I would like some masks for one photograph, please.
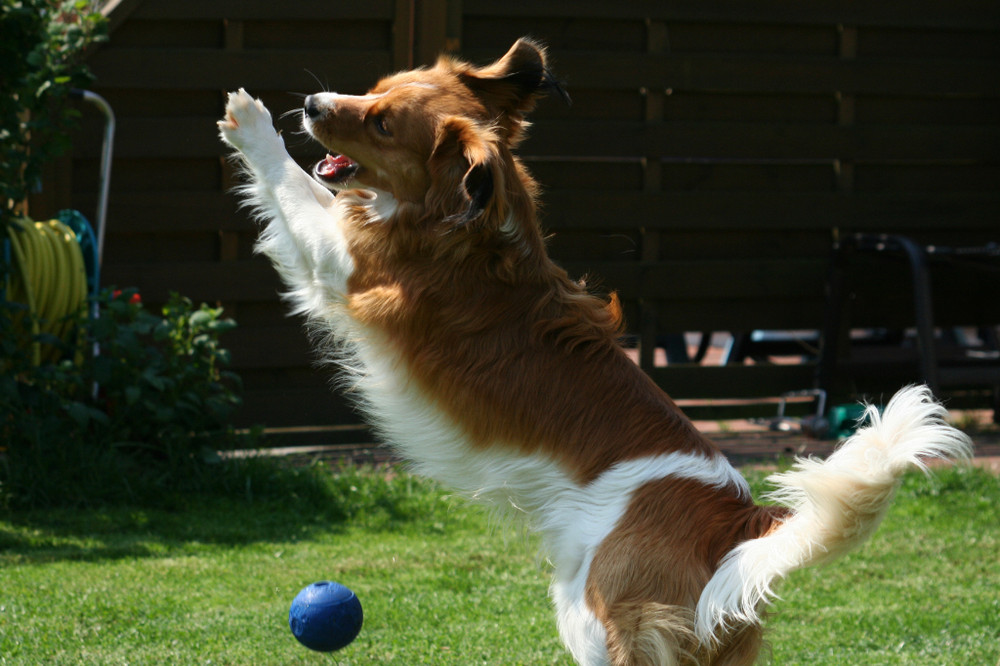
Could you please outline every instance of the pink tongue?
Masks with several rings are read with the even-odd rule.
[[[327,178],[336,179],[341,170],[354,167],[355,163],[349,158],[343,155],[334,155],[328,154],[324,160],[318,167],[317,172],[322,176]]]

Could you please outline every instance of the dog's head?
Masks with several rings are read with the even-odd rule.
[[[502,200],[514,180],[528,181],[509,153],[523,136],[525,114],[533,108],[538,97],[551,89],[561,90],[548,72],[544,50],[530,40],[521,39],[498,61],[480,68],[442,56],[433,67],[399,73],[385,78],[363,96],[319,93],[306,98],[303,119],[304,128],[331,153],[314,168],[314,177],[332,189],[375,188],[390,193],[398,203],[415,206],[438,219],[468,222],[505,205]]]

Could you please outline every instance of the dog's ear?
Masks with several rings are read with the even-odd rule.
[[[471,68],[460,74],[460,79],[483,102],[496,118],[498,124],[506,130],[508,142],[513,145],[519,140],[524,116],[534,108],[538,98],[551,91],[556,91],[569,104],[570,98],[562,86],[552,75],[547,66],[547,57],[544,47],[528,38],[520,38],[503,57],[491,64],[481,68]]]
[[[427,209],[434,212],[444,219],[456,225],[467,224],[483,216],[493,201],[498,176],[496,154],[490,143],[495,140],[489,130],[480,127],[470,120],[456,116],[450,116],[443,119],[437,129],[434,146],[428,165],[431,181],[425,202]]]

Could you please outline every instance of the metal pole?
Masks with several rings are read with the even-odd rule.
[[[107,101],[101,96],[93,92],[85,90],[73,90],[73,95],[97,107],[105,117],[105,131],[102,145],[101,158],[100,188],[95,216],[97,225],[97,258],[98,266],[102,266],[103,256],[103,250],[106,228],[107,207],[109,197],[110,179],[115,128],[115,115]]]

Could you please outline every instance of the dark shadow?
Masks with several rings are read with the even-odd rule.
[[[432,483],[394,470],[350,467],[332,471],[323,464],[305,468],[286,468],[274,463],[253,466],[253,472],[244,476],[244,487],[192,492],[171,491],[152,503],[93,506],[84,508],[50,508],[0,512],[0,564],[66,560],[91,561],[195,553],[202,544],[239,547],[255,543],[292,544],[358,527],[379,531],[387,530],[437,534],[470,518],[470,511],[454,509],[465,502],[450,498]]]

